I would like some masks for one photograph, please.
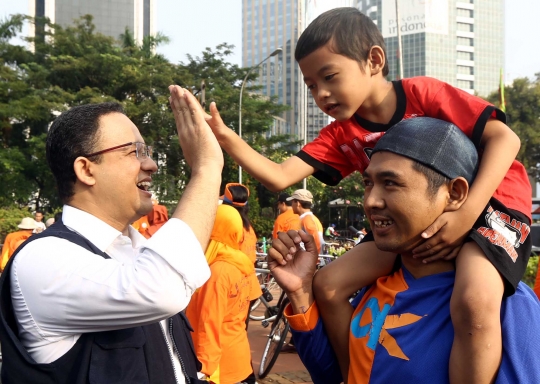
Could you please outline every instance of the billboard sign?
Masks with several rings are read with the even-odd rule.
[[[448,0],[399,0],[400,26],[401,36],[424,32],[447,35],[449,23],[449,7]],[[384,38],[397,36],[397,29],[395,0],[383,0],[382,7],[382,21],[381,30]]]

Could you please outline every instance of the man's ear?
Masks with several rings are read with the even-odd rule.
[[[462,177],[458,177],[450,181],[448,185],[449,193],[447,204],[445,208],[445,212],[454,211],[458,210],[464,203],[468,197],[469,187],[467,180]]]
[[[73,167],[74,167],[74,171],[78,180],[79,181],[84,184],[90,186],[94,185],[96,181],[93,172],[95,168],[93,162],[84,157],[79,157],[75,159]]]
[[[369,61],[369,65],[370,63],[369,70],[371,71],[371,75],[375,75],[382,71],[384,67],[386,59],[385,57],[384,50],[380,46],[374,45],[370,50],[369,57],[368,55]]]

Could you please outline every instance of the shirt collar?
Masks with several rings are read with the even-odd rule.
[[[313,215],[313,212],[311,211],[306,211],[308,212],[304,212],[301,216],[300,214],[300,218],[302,218],[308,215]]]
[[[68,228],[83,236],[103,252],[118,238],[122,236],[122,232],[119,231],[96,217],[89,213],[68,205],[63,205],[62,221]],[[134,248],[139,247],[146,239],[133,228],[129,225],[128,230],[128,236],[131,240]]]

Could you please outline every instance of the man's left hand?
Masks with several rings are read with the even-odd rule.
[[[422,238],[428,239],[412,251],[415,258],[426,258],[422,261],[425,263],[440,259],[451,260],[457,256],[465,238],[474,224],[475,219],[470,223],[471,219],[458,210],[451,212],[446,212],[439,216],[432,225],[430,225],[422,234]]]

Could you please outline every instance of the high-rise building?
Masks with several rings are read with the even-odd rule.
[[[262,93],[269,96],[277,96],[278,102],[290,106],[291,110],[287,111],[281,117],[276,119],[272,133],[296,135],[297,139],[311,141],[317,135],[321,128],[328,124],[328,116],[318,109],[304,83],[300,69],[294,58],[294,53],[299,36],[308,24],[321,13],[331,8],[354,5],[355,0],[243,0],[242,15],[243,19],[242,26],[242,65],[248,67],[256,65],[262,61],[278,47],[283,49],[282,54],[268,60],[260,66],[258,84],[262,86]]]
[[[504,65],[504,0],[398,0],[399,26],[401,33],[404,77],[423,76],[434,77],[471,93],[476,93],[481,96],[485,96],[498,89],[500,72]],[[399,78],[398,68],[399,64],[396,13],[396,0],[358,0],[357,5],[360,10],[376,22],[385,39],[391,79]]]
[[[72,25],[74,20],[79,18],[87,14],[91,14],[96,28],[96,31],[114,38],[118,39],[120,35],[125,33],[126,26],[132,32],[136,42],[141,43],[144,36],[155,35],[155,0],[34,0],[30,0],[30,15],[38,17],[47,17],[54,23],[64,26]],[[31,35],[35,35],[35,31],[31,31]]]

